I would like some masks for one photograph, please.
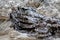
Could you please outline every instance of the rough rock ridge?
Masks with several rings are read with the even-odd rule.
[[[29,7],[25,8],[17,7],[17,9],[13,8],[15,9],[11,9],[13,10],[11,14],[10,12],[10,18],[13,24],[12,24],[14,29],[22,33],[26,33],[32,36],[36,36],[36,38],[44,38],[48,37],[55,36],[55,34],[59,32],[60,28],[60,20],[53,17],[49,17],[44,15],[42,15],[36,12],[36,10],[34,10],[34,9]]]

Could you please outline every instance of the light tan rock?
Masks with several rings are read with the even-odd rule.
[[[6,21],[0,24],[0,35],[3,35],[8,34],[9,30],[10,32],[10,27],[8,27],[12,24],[11,23],[10,21],[6,22]]]
[[[13,30],[9,32],[10,39],[13,40],[36,40],[36,38],[34,37],[29,37],[27,33],[21,33],[17,31]]]
[[[10,40],[10,39],[8,35],[2,35],[4,36],[0,36],[0,40]]]

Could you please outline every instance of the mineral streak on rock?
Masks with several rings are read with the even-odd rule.
[[[47,37],[55,35],[56,32],[57,34],[57,30],[60,29],[60,24],[59,26],[60,22],[59,24],[59,19],[48,17],[44,15],[42,15],[36,12],[34,9],[30,8],[26,8],[16,7],[18,8],[13,11],[12,9],[12,12],[10,14],[10,18],[13,24],[12,24],[14,29],[18,31],[22,31],[22,30],[27,32],[30,33],[30,32],[33,33],[35,32],[36,33],[38,34],[35,36],[40,37]]]

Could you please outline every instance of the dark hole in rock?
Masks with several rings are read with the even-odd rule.
[[[52,20],[48,20],[45,22],[52,24],[57,24],[57,22]]]
[[[55,27],[51,27],[51,34],[54,35],[55,35],[55,34],[57,30],[57,28]]]
[[[42,2],[44,2],[44,0],[39,0]]]
[[[60,30],[60,26],[59,25],[58,30]]]
[[[28,23],[20,21],[21,23],[31,25],[34,23]]]

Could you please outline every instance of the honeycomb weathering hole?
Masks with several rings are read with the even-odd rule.
[[[10,12],[10,17],[13,27],[15,30],[29,33],[37,33],[37,36],[39,33],[40,36],[38,37],[47,37],[55,35],[57,32],[58,28],[60,28],[60,25],[58,24],[60,24],[58,20],[60,19],[58,19],[49,17],[42,15],[38,13],[32,8],[25,8],[17,7],[17,9],[12,10],[11,14]],[[42,19],[44,20],[41,20]],[[56,25],[55,26],[55,24],[56,24]],[[53,31],[53,29],[54,29],[54,30]]]

